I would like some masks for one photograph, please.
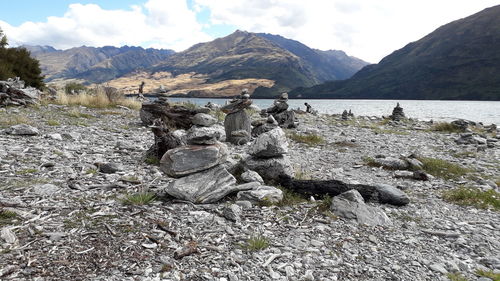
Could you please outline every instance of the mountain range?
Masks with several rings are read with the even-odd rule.
[[[275,35],[260,33],[252,33],[238,30],[229,35],[209,42],[197,44],[182,52],[176,53],[170,50],[145,49],[138,47],[80,47],[61,51],[48,46],[25,46],[41,63],[42,70],[48,82],[58,79],[81,79],[89,83],[101,83],[125,76],[129,76],[133,79],[133,74],[143,70],[153,73],[171,73],[174,77],[189,73],[204,75],[207,83],[216,83],[227,80],[256,79],[263,79],[275,81],[271,87],[265,86],[257,87],[253,93],[253,97],[271,97],[294,88],[312,86],[327,81],[348,78],[368,63],[337,50],[321,51],[310,48],[300,42]],[[200,95],[199,91],[185,92],[186,95]]]
[[[291,97],[314,98],[351,98],[374,99],[432,99],[485,100],[500,100],[500,5],[484,10],[468,17],[454,21],[443,26],[419,40],[411,43],[384,58],[377,64],[366,66],[349,79],[341,81],[333,81],[307,88],[299,88],[289,93]]]
[[[131,72],[150,67],[164,60],[175,52],[171,50],[146,49],[139,47],[134,47],[124,46],[119,48],[110,46],[100,47],[88,47],[84,46],[63,50],[58,50],[50,46],[22,46],[30,51],[33,56],[40,61],[42,73],[46,77],[46,81],[49,82],[55,79],[81,79],[93,83],[102,83],[122,76]]]

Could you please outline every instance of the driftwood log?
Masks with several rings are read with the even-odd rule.
[[[192,125],[192,117],[198,113],[207,113],[211,110],[207,108],[197,108],[193,109],[180,105],[173,105],[168,102],[165,98],[160,98],[152,102],[147,102],[143,103],[140,113],[142,121],[144,125],[149,125],[153,124],[153,121],[159,118],[164,122],[164,125],[173,130],[179,129],[183,129],[188,130]]]
[[[280,176],[278,183],[282,186],[297,193],[307,196],[317,196],[322,197],[326,195],[335,196],[352,189],[356,189],[361,194],[365,201],[384,203],[399,206],[405,205],[409,203],[409,199],[405,193],[394,187],[387,185],[376,185],[354,184],[350,184],[337,180],[299,180],[286,176]]]

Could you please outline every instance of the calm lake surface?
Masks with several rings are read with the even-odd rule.
[[[321,113],[332,114],[340,114],[345,110],[351,110],[355,115],[370,116],[386,116],[390,115],[397,102],[399,102],[407,117],[423,120],[452,121],[460,118],[478,122],[482,122],[486,125],[493,123],[500,124],[500,101],[450,101],[428,100],[346,100],[328,99],[320,100],[292,99],[288,101],[291,108],[300,108],[305,110],[304,102],[306,102]],[[222,105],[228,100],[224,99],[195,98],[169,98],[169,100],[176,102],[188,101],[201,106],[205,105],[210,102]],[[253,103],[262,109],[268,107],[273,103],[273,99],[254,99]]]

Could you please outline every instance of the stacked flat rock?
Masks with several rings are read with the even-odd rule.
[[[270,131],[262,134],[257,138],[254,141],[250,146],[249,152],[250,156],[243,160],[245,168],[256,172],[266,181],[275,181],[281,176],[293,176],[293,169],[290,161],[287,155],[288,151],[288,143],[285,134],[281,128],[278,127]]]
[[[402,108],[398,102],[395,108],[394,108],[391,116],[389,117],[394,121],[400,121],[405,119],[406,118]]]
[[[224,125],[226,136],[226,141],[227,141],[233,144],[239,145],[247,143],[250,139],[251,131],[251,121],[249,115],[244,111],[252,104],[252,100],[249,99],[249,95],[246,90],[243,90],[241,94],[238,98],[233,99],[229,104],[225,105],[220,109],[227,114],[224,121]]]
[[[19,106],[33,104],[38,104],[41,94],[41,92],[35,88],[31,87],[25,87],[25,83],[17,77],[13,79],[11,77],[6,81],[0,81],[0,106]]]
[[[188,144],[203,145],[209,145],[214,144],[219,140],[223,141],[225,138],[225,133],[224,128],[219,125],[216,125],[217,121],[215,118],[210,115],[202,113],[198,113],[193,117],[192,121],[194,125],[187,131],[186,138]]]
[[[288,98],[288,93],[283,93],[279,98],[275,100],[270,108],[262,110],[261,113],[262,116],[267,116],[272,115],[278,123],[280,127],[285,128],[296,128],[298,125],[298,121],[293,110],[288,110],[289,105],[287,104]]]

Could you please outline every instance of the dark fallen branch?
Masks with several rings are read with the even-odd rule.
[[[374,185],[354,184],[350,184],[337,180],[299,180],[286,176],[280,176],[278,183],[282,186],[297,193],[307,196],[317,196],[322,197],[326,195],[335,196],[352,189],[356,189],[366,201],[376,202],[390,204],[400,206],[405,205],[409,203],[409,199],[404,192],[392,186],[383,184]]]

